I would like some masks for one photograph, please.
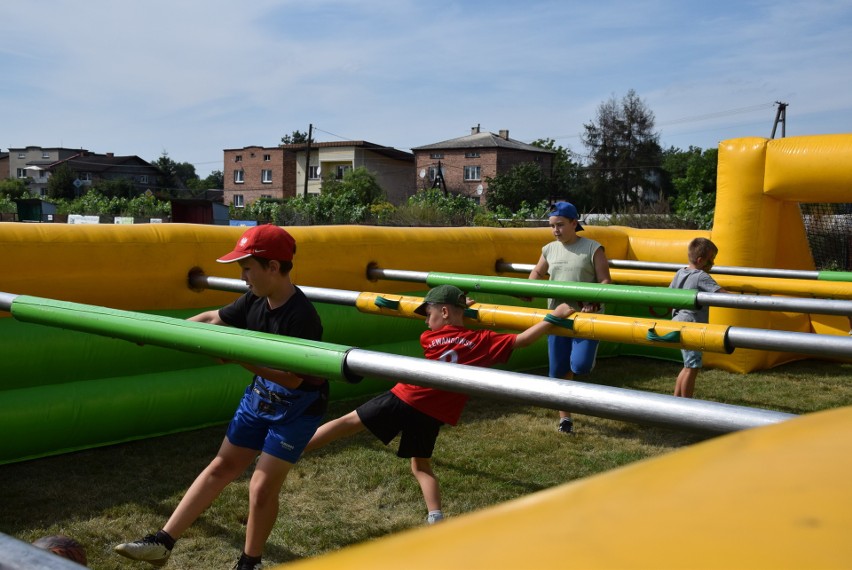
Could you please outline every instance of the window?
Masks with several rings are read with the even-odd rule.
[[[27,178],[27,174],[26,169],[22,168],[17,168],[16,172],[17,174],[17,178],[21,179],[22,178]]]
[[[49,159],[50,157],[50,153],[46,151],[43,151],[42,154],[42,159]]]
[[[260,198],[263,199],[272,199],[273,197],[272,195],[262,194],[261,194]]]
[[[442,153],[433,153],[431,154],[430,155],[430,159],[442,159],[444,158],[444,154]]]
[[[320,171],[319,166],[310,166],[309,169],[308,174],[308,178],[312,180],[315,180],[320,178]]]
[[[234,170],[234,183],[237,184],[243,184],[244,182],[244,171],[240,169],[241,170]]]
[[[263,169],[265,170],[262,170],[262,183],[267,184],[273,183],[272,182],[272,170],[267,169]]]
[[[466,152],[464,156],[466,157],[464,158],[480,158],[480,153],[478,152]]]
[[[235,162],[242,162],[242,155],[236,155],[234,159]]]
[[[353,168],[349,165],[338,165],[336,171],[336,177],[338,180],[343,178],[346,172],[350,171]]]
[[[18,155],[18,159],[22,159],[26,158],[26,153],[24,152],[19,152]]]
[[[429,169],[429,177],[430,181],[434,181],[437,177],[438,173],[438,167],[436,166],[430,166]],[[442,176],[445,172],[443,167],[440,168]]]
[[[235,194],[233,197],[233,204],[235,208],[244,208],[244,196],[240,194]]]
[[[77,177],[79,180],[84,181],[91,181],[92,179],[92,174],[89,172],[80,172]]]
[[[476,181],[480,180],[480,166],[464,166],[464,181]]]
[[[139,181],[142,184],[148,184],[148,175],[141,175]]]
[[[266,163],[267,162],[271,161],[271,154],[264,154],[263,159]]]

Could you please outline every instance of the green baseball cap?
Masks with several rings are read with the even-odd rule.
[[[464,292],[460,289],[452,285],[440,285],[431,289],[424,298],[424,302],[414,312],[420,315],[426,316],[426,306],[429,304],[445,304],[463,308],[467,307],[467,300]]]

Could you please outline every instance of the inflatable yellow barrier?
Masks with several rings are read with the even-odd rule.
[[[218,366],[212,359],[18,322],[0,311],[0,340],[5,352],[0,364],[0,421],[14,447],[4,447],[0,463],[178,431],[226,421],[246,382],[239,367]],[[239,278],[237,266],[216,264],[215,259],[233,246],[244,228],[186,224],[92,225],[0,223],[0,249],[5,268],[0,274],[0,292],[181,317],[230,302],[235,293],[189,288],[187,275],[196,267],[208,275]],[[585,235],[604,244],[609,258],[685,263],[687,243],[696,236],[709,236],[719,245],[719,265],[796,269],[814,269],[797,200],[849,201],[852,172],[846,165],[852,153],[852,134],[778,140],[738,139],[720,144],[716,219],[712,232],[586,226]],[[370,267],[493,276],[499,261],[535,263],[543,245],[553,239],[549,228],[398,228],[357,226],[289,227],[298,244],[292,277],[298,285],[349,290],[423,294],[424,284],[370,280]],[[320,307],[328,342],[412,356],[421,354],[417,341],[423,323],[404,319],[379,319],[352,309],[324,305]],[[849,325],[845,317],[712,308],[708,330],[739,327],[825,334],[846,334]],[[739,348],[729,355],[718,339],[707,345],[706,365],[746,373],[804,357],[798,354]],[[679,354],[672,348],[650,347],[644,342],[602,346],[602,355],[652,354],[675,359]],[[784,279],[749,279],[738,287],[764,294],[797,294]],[[542,343],[528,350],[517,352],[507,367],[518,370],[540,367],[547,361]],[[811,292],[849,300],[852,284],[836,282],[809,284]],[[359,387],[336,385],[331,397],[344,397],[385,386],[369,382]],[[61,437],[45,426],[33,402],[63,423]],[[144,414],[139,410],[180,410],[189,397],[194,403],[193,414]],[[517,304],[515,297],[491,298],[474,294],[481,303]],[[734,278],[726,276],[719,280],[735,290]],[[666,320],[665,311],[642,316]],[[630,336],[640,340],[642,331],[636,326]],[[113,406],[116,398],[128,404],[124,409]],[[665,334],[667,323],[657,326]]]
[[[774,425],[733,433],[669,454],[518,499],[482,511],[450,519],[438,525],[409,531],[313,559],[275,567],[297,570],[365,569],[376,570],[404,568],[411,570],[442,568],[480,570],[575,567],[588,570],[688,568],[698,570],[777,568],[846,569],[852,560],[852,543],[848,540],[852,526],[852,487],[849,476],[852,466],[852,407],[808,415]]]

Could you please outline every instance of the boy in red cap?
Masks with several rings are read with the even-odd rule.
[[[226,436],[216,456],[192,484],[162,529],[137,541],[115,546],[116,553],[135,560],[144,560],[155,566],[162,566],[167,562],[175,542],[217,497],[225,487],[256,461],[250,484],[249,512],[243,553],[235,566],[235,570],[253,570],[260,567],[262,550],[277,518],[279,493],[289,471],[318,427],[327,408],[328,384],[325,379],[242,363],[254,375],[228,428]],[[222,263],[238,262],[249,290],[234,302],[218,310],[205,311],[189,320],[320,341],[323,331],[320,319],[314,307],[301,290],[292,283],[290,276],[296,245],[292,236],[282,228],[272,225],[259,225],[246,230],[234,250],[218,259]]]
[[[386,445],[401,433],[397,456],[410,459],[412,473],[420,486],[428,509],[427,525],[443,520],[439,483],[431,467],[431,458],[440,428],[445,424],[456,425],[468,399],[466,394],[398,382],[391,390],[372,399],[348,414],[320,426],[305,451],[316,449],[343,437],[353,435],[367,428]],[[431,289],[415,312],[426,317],[427,330],[421,336],[420,341],[427,359],[477,366],[488,367],[508,360],[514,349],[529,346],[552,328],[549,323],[542,321],[518,334],[469,329],[464,326],[464,310],[468,305],[466,295],[458,288],[451,285],[441,285]],[[574,312],[568,305],[563,304],[553,309],[553,317],[564,318]]]

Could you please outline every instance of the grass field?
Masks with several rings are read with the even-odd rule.
[[[4,466],[0,466],[0,532],[27,541],[49,534],[63,533],[74,537],[87,547],[91,569],[149,568],[147,564],[128,561],[111,552],[116,543],[138,538],[161,527],[194,477],[212,459],[224,435],[224,425],[202,430]],[[442,484],[445,513],[451,517],[668,452],[703,440],[703,436],[585,416],[574,416],[578,435],[569,437],[556,433],[556,412],[479,398],[471,400],[459,426],[442,430],[434,456],[435,470]],[[396,458],[394,443],[389,449],[364,432],[301,459],[282,490],[280,518],[263,555],[267,566],[310,557],[423,524],[426,514],[418,486],[409,471],[408,461]],[[852,365],[820,361],[801,361],[771,370],[742,375],[707,369],[699,375],[695,397],[708,400],[803,414],[852,404]],[[247,505],[248,473],[230,486],[179,542],[167,567],[179,569],[231,568],[242,546]],[[639,390],[670,394],[679,364],[643,358],[601,359],[588,381]],[[367,398],[332,403],[328,418],[344,414]]]

